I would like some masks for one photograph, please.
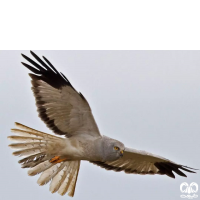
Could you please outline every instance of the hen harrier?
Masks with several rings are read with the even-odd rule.
[[[144,151],[128,148],[121,142],[100,134],[99,130],[92,114],[91,109],[87,101],[83,95],[75,90],[69,81],[63,74],[58,72],[54,66],[43,56],[44,61],[39,58],[35,53],[31,52],[32,56],[38,61],[36,62],[22,54],[25,59],[35,67],[22,62],[23,65],[34,73],[29,74],[32,80],[32,88],[35,98],[39,116],[44,122],[57,136],[41,132],[18,123],[16,123],[17,128],[12,130],[16,135],[7,137],[17,143],[10,144],[9,146],[18,150],[12,153],[16,156],[21,156],[25,157],[18,162],[22,164],[22,168],[31,168],[27,173],[31,176],[42,173],[37,181],[39,185],[43,185],[50,181],[50,190],[52,193],[57,192],[63,196],[67,191],[69,196],[73,196],[79,171],[81,160],[85,160],[108,170],[121,171],[134,174],[164,174],[175,179],[174,172],[181,176],[186,176],[181,170],[193,173],[196,173],[190,170],[191,168],[175,163],[162,157]]]

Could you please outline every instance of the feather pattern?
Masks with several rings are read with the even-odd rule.
[[[7,137],[17,143],[10,144],[9,146],[14,149],[19,150],[14,152],[13,151],[13,155],[18,156],[22,156],[26,157],[18,161],[22,166],[22,168],[30,168],[28,172],[29,176],[33,176],[41,173],[41,174],[37,182],[39,185],[43,185],[51,181],[50,186],[50,191],[53,193],[58,191],[61,196],[68,192],[68,196],[73,196],[75,191],[76,183],[80,165],[80,161],[68,161],[57,163],[51,163],[49,160],[56,155],[56,150],[55,152],[56,147],[63,148],[66,143],[62,143],[66,139],[41,132],[23,125],[19,123],[15,123],[17,127],[16,129],[12,129],[12,132],[17,135]]]
[[[74,196],[76,184],[78,176],[80,164],[80,161],[79,161],[77,169],[76,169],[74,174],[73,175],[72,182],[71,180],[70,185],[68,191],[69,191],[68,195],[72,197]]]
[[[38,61],[36,62],[22,54],[25,59],[35,67],[30,66],[29,64],[23,63],[22,64],[35,74],[30,74],[32,81],[32,88],[35,98],[40,118],[45,122],[47,126],[57,134],[61,135],[65,135],[66,137],[70,137],[77,134],[87,134],[92,136],[97,137],[101,136],[93,116],[89,105],[87,101],[82,94],[77,92],[66,77],[61,73],[59,73],[51,63],[45,58],[44,59],[47,63],[41,60],[35,53],[31,52],[32,56]]]
[[[46,146],[46,144],[45,143],[37,142],[33,143],[35,142],[29,142],[31,143],[26,142],[28,143],[14,143],[9,145],[9,147],[11,147],[13,149],[24,149],[37,148],[35,147],[39,148],[42,148]]]
[[[55,164],[51,163],[47,160],[46,161],[39,164],[32,168],[28,171],[28,175],[33,176],[42,172],[48,169],[54,165]]]
[[[13,155],[18,156],[27,156],[40,153],[45,152],[45,149],[34,147],[36,148],[25,149],[13,152]]]
[[[68,191],[68,195],[71,196],[75,195],[74,194],[75,186],[75,181],[77,178],[78,173],[79,169],[80,161],[71,161],[69,166],[66,172],[67,175],[66,176],[64,180],[61,184],[60,188],[58,189],[58,193],[61,195],[65,195]]]
[[[69,181],[72,175],[72,171],[74,166],[74,161],[70,162],[69,166],[65,173],[66,173],[65,179],[62,181],[61,185],[58,190],[58,193],[63,196],[67,191],[69,186],[69,182],[71,181]]]
[[[12,140],[10,141],[19,142],[44,142],[42,140],[34,137],[30,137],[16,136],[8,136],[8,139]]]
[[[119,171],[123,171],[126,173],[131,174],[129,173],[135,174],[139,174],[143,175],[148,174],[158,174],[162,175],[165,174],[171,178],[175,178],[173,172],[177,173],[178,175],[186,177],[186,175],[181,171],[179,169],[192,173],[196,173],[195,172],[188,169],[189,167],[177,164],[171,161],[160,156],[155,155],[148,152],[133,149],[127,148],[126,148],[124,152],[124,156],[119,159],[115,161],[109,162],[110,161],[102,162],[96,161],[92,163],[97,165],[108,170],[113,170],[117,172]]]
[[[67,162],[65,166],[53,179],[50,185],[50,191],[53,193],[57,192],[60,187],[62,183],[65,179],[65,178],[67,175],[67,169],[69,168],[69,164],[71,163]]]
[[[58,163],[46,170],[41,174],[37,182],[39,185],[43,185],[47,183],[60,171],[64,168],[66,164],[63,161],[62,163]]]
[[[19,161],[20,162],[21,162],[22,165],[20,166],[23,168],[30,168],[34,167],[43,162],[47,160],[51,160],[49,159],[53,156],[49,156],[44,153],[40,153],[42,154],[38,154],[27,157],[26,158]],[[21,161],[24,160],[23,164]]]

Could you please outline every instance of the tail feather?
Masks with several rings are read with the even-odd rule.
[[[55,156],[58,155],[55,151],[55,147],[65,145],[64,139],[60,137],[55,136],[45,133],[36,130],[23,125],[19,123],[15,123],[18,129],[12,129],[12,131],[15,135],[7,137],[16,143],[8,145],[13,149],[18,150],[14,152],[13,151],[13,155],[18,156],[23,156],[25,157],[18,161],[21,164],[22,168],[30,168],[28,172],[29,176],[33,176],[37,174],[42,173],[39,178],[37,182],[39,185],[43,185],[51,181],[49,190],[53,193],[57,192],[62,195],[66,194],[68,192],[68,196],[73,196],[75,190],[80,164],[80,160],[74,161],[66,161],[59,163],[51,163],[50,159]]]
[[[47,183],[60,171],[64,168],[66,164],[62,162],[63,163],[58,163],[45,171],[41,174],[37,182],[39,185],[43,185]]]
[[[29,133],[29,134],[32,133],[32,134],[38,136],[36,135],[43,137],[48,136],[46,137],[54,138],[58,138],[58,137],[45,133],[31,128],[17,122],[15,122],[16,127],[20,128],[18,129],[17,130],[23,131],[23,130]],[[17,129],[10,129],[12,130],[16,130]]]
[[[45,142],[41,139],[33,137],[29,137],[17,136],[8,136],[8,140],[9,139],[15,142]]]
[[[74,167],[74,163],[73,160],[70,164],[66,173],[67,175],[61,185],[58,191],[59,194],[63,196],[67,191],[69,186],[70,181],[69,180],[71,179],[73,167]]]
[[[80,165],[79,161],[71,161],[69,167],[67,171],[67,175],[61,185],[58,191],[59,194],[63,196],[64,195],[68,192],[69,192],[68,194],[70,197],[70,194],[73,194],[73,190],[74,190],[73,186],[73,182],[72,181],[74,176],[76,176],[76,172],[77,172],[79,168],[79,163]],[[72,186],[70,189],[70,185],[72,184]]]
[[[33,176],[42,172],[48,169],[54,165],[54,163],[50,163],[49,160],[47,160],[43,162],[30,169],[28,172],[28,175]]]
[[[45,149],[39,149],[36,147],[37,148],[25,149],[13,152],[13,155],[18,156],[27,156],[40,153],[45,151]]]
[[[50,186],[49,190],[53,193],[57,192],[61,185],[67,175],[66,170],[67,172],[68,165],[69,163],[67,162],[66,166],[53,178],[51,183]]]
[[[34,137],[36,138],[48,140],[49,139],[58,139],[58,140],[62,138],[58,137],[45,133],[32,129],[21,124],[20,123],[20,127],[26,127],[26,128],[22,130],[20,129],[11,129],[11,132],[15,133],[16,135],[28,137]],[[17,126],[18,128],[18,125]]]
[[[23,163],[21,167],[24,168],[32,168],[41,163],[45,161],[50,159],[52,157],[50,156],[46,156],[48,155],[41,154],[41,158],[40,156],[37,160],[37,157],[35,160],[28,162]]]
[[[53,194],[54,193],[58,191],[59,194],[64,195],[67,191],[69,196],[73,196],[74,194],[76,183],[76,182],[78,175],[80,165],[80,161],[68,161],[66,162],[65,163],[65,167],[61,170],[54,176],[50,185],[50,190]],[[72,176],[73,177],[69,179],[70,176]],[[74,180],[75,178],[75,182]]]
[[[17,122],[15,122],[16,127],[18,127],[20,129],[30,131],[43,133],[41,132],[26,126]]]
[[[69,189],[69,191],[68,195],[72,197],[74,196],[76,184],[78,176],[80,165],[80,160],[77,167],[77,168],[73,176],[73,178],[71,182],[68,191]]]
[[[14,143],[9,145],[9,147],[11,147],[13,149],[24,149],[37,148],[35,147],[39,148],[42,148],[46,146],[46,144],[45,143],[37,142],[33,143],[35,142],[30,143],[32,142],[28,143]]]
[[[30,132],[32,131],[28,131],[17,129],[11,129],[11,132],[15,133],[16,135],[28,137],[32,137],[36,138],[43,139],[43,136],[40,134],[36,132],[37,133]]]
[[[23,164],[25,164],[37,161],[41,161],[42,163],[42,159],[47,156],[46,155],[45,153],[37,153],[39,154],[32,155],[22,159],[18,161],[18,163]]]
[[[78,174],[79,168],[79,164],[81,164],[77,161],[70,161],[73,162],[70,168],[70,170],[64,181],[60,187],[58,191],[58,192],[60,195],[64,195],[68,192],[69,197],[74,195],[76,179]]]

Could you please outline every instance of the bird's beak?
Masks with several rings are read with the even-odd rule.
[[[122,149],[120,152],[120,156],[123,156],[124,151]]]

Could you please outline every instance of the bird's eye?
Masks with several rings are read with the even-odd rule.
[[[114,149],[115,150],[119,150],[119,147],[115,146]]]

